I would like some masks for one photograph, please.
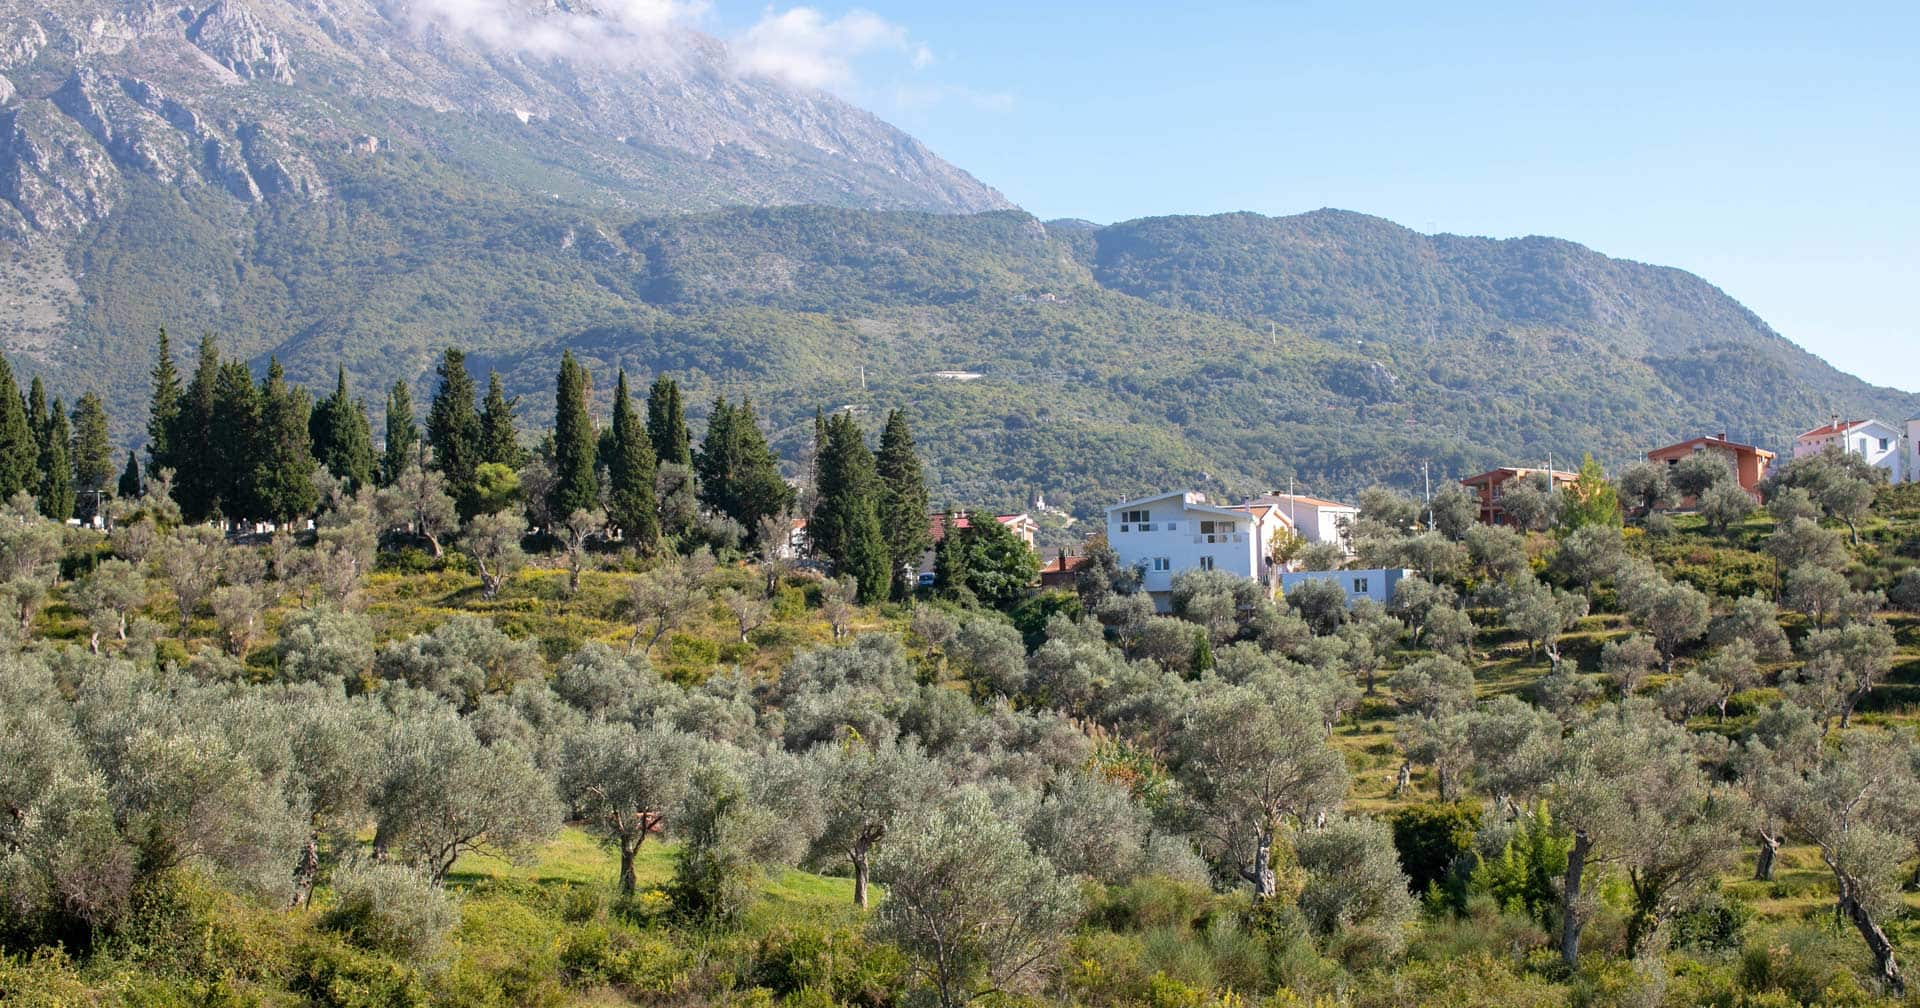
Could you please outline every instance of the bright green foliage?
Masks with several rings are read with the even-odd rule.
[[[548,494],[549,513],[555,516],[566,516],[577,510],[590,510],[598,506],[599,490],[595,469],[597,448],[593,422],[588,410],[590,379],[586,369],[569,353],[563,354],[556,385],[556,421],[553,450],[554,484]]]
[[[73,469],[69,456],[70,432],[64,410],[59,400],[54,399],[41,434],[37,456],[41,482],[35,491],[43,515],[52,520],[63,522],[74,514],[75,496]]]
[[[679,386],[673,378],[663,374],[657,377],[650,390],[647,405],[647,430],[657,461],[662,464],[692,465],[691,439],[686,425],[683,403]]]
[[[414,452],[421,436],[414,417],[409,387],[405,381],[396,381],[388,395],[385,414],[385,441],[380,467],[380,483],[382,487],[391,486],[414,460]]]
[[[959,598],[972,598],[983,604],[1002,609],[1010,609],[1028,595],[1039,574],[1040,558],[1013,530],[988,513],[976,512],[967,515],[963,522],[949,523],[936,554],[936,586],[942,593]]]
[[[34,472],[38,453],[31,424],[11,367],[4,359],[0,357],[0,499],[5,499],[22,490],[32,490],[36,481]]]
[[[783,513],[792,503],[793,494],[779,474],[777,457],[768,445],[750,402],[744,399],[737,407],[717,396],[710,415],[706,434],[695,462],[699,499],[708,509],[733,519],[750,534],[757,534],[763,520]]]
[[[288,384],[277,359],[271,361],[259,394],[259,439],[255,464],[251,473],[253,501],[263,514],[284,521],[312,512],[318,503],[318,492],[312,480],[315,462],[310,432],[311,408],[306,390]]]
[[[891,592],[896,600],[910,597],[915,587],[914,576],[923,554],[930,544],[928,516],[929,497],[923,469],[904,412],[896,410],[889,412],[876,458],[876,467],[881,484],[880,521],[889,552],[893,577]]]
[[[626,373],[622,368],[617,377],[610,430],[611,448],[607,462],[609,481],[608,510],[611,521],[621,532],[623,538],[644,553],[651,550],[659,534],[655,488],[657,465],[653,443],[635,411],[629,391]]]
[[[514,419],[519,397],[506,397],[498,371],[489,370],[489,386],[480,412],[480,462],[500,464],[515,469],[526,463],[527,453],[519,441]]]
[[[807,529],[817,555],[830,561],[839,575],[856,577],[860,600],[870,602],[886,596],[891,579],[888,567],[890,560],[879,519],[880,487],[873,456],[866,444],[863,431],[849,413],[838,413],[826,420],[817,473],[817,503]]]
[[[1577,479],[1563,492],[1564,506],[1559,519],[1563,528],[1570,531],[1591,525],[1619,526],[1622,521],[1621,507],[1614,484],[1608,480],[1600,465],[1589,452],[1584,457]]]
[[[434,454],[433,465],[444,475],[448,494],[454,499],[463,518],[474,514],[474,474],[481,461],[481,424],[475,405],[475,388],[464,362],[464,353],[449,346],[445,351],[437,370],[439,385],[430,405],[425,433]]]
[[[375,462],[370,429],[363,402],[349,398],[344,367],[337,371],[336,388],[332,395],[316,404],[312,411],[309,426],[313,457],[335,477],[344,481],[349,494],[373,483]]]
[[[89,390],[82,394],[71,413],[72,429],[71,451],[76,490],[84,495],[105,491],[115,472],[107,415],[99,397]]]

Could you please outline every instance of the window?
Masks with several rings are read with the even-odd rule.
[[[1889,449],[1889,439],[1885,438],[1880,438],[1878,441],[1879,450],[1884,452]]]
[[[1210,534],[1233,533],[1236,523],[1231,521],[1208,521],[1204,520],[1200,522],[1202,534]]]
[[[1213,571],[1215,568],[1215,562],[1213,557],[1209,556],[1202,556],[1199,561],[1199,569],[1203,571]]]
[[[1369,579],[1356,577],[1352,580],[1353,588],[1353,592],[1357,594],[1366,594],[1369,590]]]
[[[1152,564],[1152,570],[1159,572],[1165,572],[1170,570],[1170,559],[1166,557],[1154,557]]]
[[[1122,511],[1120,520],[1124,523],[1131,524],[1145,523],[1150,521],[1150,511],[1145,509]]]

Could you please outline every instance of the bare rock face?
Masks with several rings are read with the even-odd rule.
[[[201,14],[186,30],[186,37],[215,60],[243,79],[293,83],[292,61],[286,46],[249,10],[234,0],[219,0]]]
[[[59,114],[47,103],[29,107],[0,110],[0,197],[26,229],[37,232],[76,231],[105,216],[113,207],[118,189],[118,174],[110,157],[78,122]]]
[[[16,92],[14,87],[10,81],[4,76],[0,76],[0,105],[4,105],[12,101]]]

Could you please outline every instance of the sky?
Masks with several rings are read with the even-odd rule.
[[[764,7],[718,0],[698,10],[705,27],[750,50],[765,71],[831,90],[879,113],[1041,218],[1074,217],[1105,223],[1145,216],[1250,210],[1279,216],[1328,206],[1380,215],[1421,231],[1509,237],[1539,233],[1574,240],[1610,255],[1687,269],[1722,287],[1790,339],[1872,382],[1920,392],[1920,3],[1461,4],[1336,2],[1203,4],[867,1],[860,6]]]

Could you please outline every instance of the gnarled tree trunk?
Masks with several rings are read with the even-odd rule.
[[[1591,837],[1583,830],[1575,830],[1563,882],[1561,950],[1563,961],[1569,970],[1577,970],[1581,932],[1584,923],[1580,916],[1582,880],[1586,861],[1592,849]]]
[[[1756,864],[1754,879],[1758,881],[1772,881],[1776,859],[1782,838],[1762,831],[1759,835],[1760,844]]]

